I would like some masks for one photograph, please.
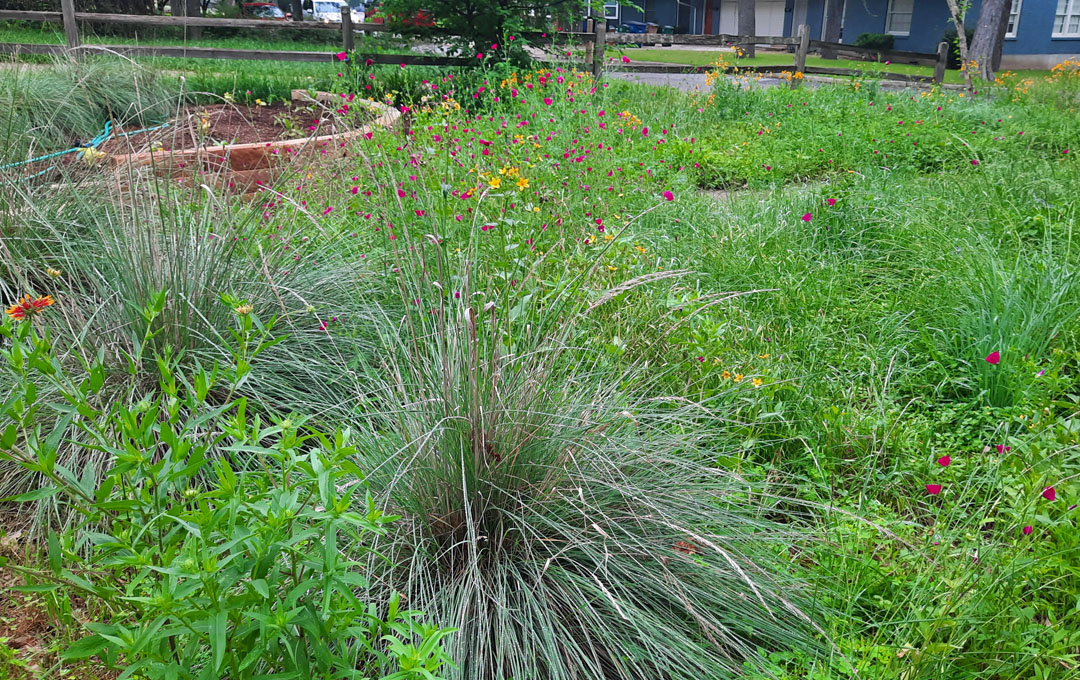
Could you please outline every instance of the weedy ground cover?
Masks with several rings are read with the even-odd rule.
[[[6,189],[2,275],[5,299],[29,295],[6,320],[4,494],[20,494],[42,557],[19,566],[35,594],[70,627],[56,651],[80,634],[71,589],[97,597],[84,655],[236,677],[290,668],[302,656],[320,677],[423,668],[446,677],[708,677],[1063,678],[1076,674],[1077,638],[1078,277],[1076,178],[1077,72],[1066,65],[1043,80],[1021,79],[991,97],[947,92],[879,92],[870,79],[818,90],[749,90],[721,82],[697,96],[590,78],[567,68],[405,74],[349,60],[330,81],[344,96],[386,98],[409,115],[407,132],[373,131],[349,159],[308,167],[246,205],[188,185],[147,187],[121,203],[95,199],[94,187]],[[398,619],[396,592],[452,634],[409,615],[383,647],[375,633]],[[358,521],[363,536],[319,542],[309,530]],[[178,606],[154,618],[142,606],[185,583]],[[238,530],[235,513],[266,513],[272,532]],[[241,659],[222,652],[221,635],[250,643]],[[104,568],[121,586],[82,584]],[[251,488],[251,498],[226,499],[235,488]],[[315,575],[293,597],[300,571]],[[147,516],[153,531],[130,533]]]

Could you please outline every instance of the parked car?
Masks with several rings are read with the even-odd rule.
[[[390,17],[377,6],[372,6],[368,14],[368,23],[379,24],[383,24],[390,20],[396,20],[401,24],[407,26],[414,26],[426,28],[430,28],[435,26],[435,21],[431,13],[427,10],[418,10],[412,17]]]
[[[241,14],[249,18],[275,20],[286,20],[291,17],[278,7],[277,3],[267,2],[248,2],[241,4]]]
[[[314,0],[310,2],[304,2],[304,18],[325,23],[341,22],[341,8],[346,7],[350,9],[351,18],[354,23],[364,23],[365,14],[363,10],[351,8],[346,0]]]

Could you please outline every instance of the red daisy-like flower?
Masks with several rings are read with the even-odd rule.
[[[50,296],[32,298],[28,296],[24,296],[13,305],[6,310],[7,314],[14,319],[19,320],[38,315],[47,307],[55,304],[55,300]]]

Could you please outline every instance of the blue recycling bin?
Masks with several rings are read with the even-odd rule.
[[[645,34],[647,31],[647,26],[645,22],[631,21],[626,21],[622,25],[626,33],[635,34]]]

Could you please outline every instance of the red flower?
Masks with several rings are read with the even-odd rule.
[[[942,466],[949,466],[951,462],[950,456],[946,455],[941,457],[936,461]]]
[[[1056,494],[1055,489],[1052,485],[1044,489],[1042,493],[1042,497],[1049,501],[1054,501],[1056,498]]]
[[[1025,535],[1029,535],[1033,533],[1033,527],[1030,525],[1028,525],[1023,527],[1022,532]]]
[[[999,444],[996,447],[998,454],[1007,452],[1011,450],[1011,447]]]
[[[996,366],[1000,361],[1000,354],[997,350],[988,355],[985,359],[986,362]]]
[[[833,207],[836,203],[837,199],[833,198],[830,198],[826,199],[826,202],[829,207]]]
[[[55,304],[54,299],[50,296],[39,297],[35,299],[31,299],[28,295],[20,299],[12,306],[7,309],[6,313],[15,320],[21,320],[29,316],[35,316],[39,314],[47,307]]]
[[[973,166],[977,166],[979,165],[979,161],[977,159],[973,159],[972,158],[971,163]]]
[[[340,52],[335,55],[339,61],[345,61],[349,58],[347,52]]]
[[[943,487],[939,484],[927,484],[925,487],[928,494],[931,495],[938,495],[941,491]]]
[[[621,58],[623,63],[630,63],[630,58],[626,56],[622,56]]]
[[[803,215],[801,219],[805,222],[809,223],[810,222],[812,218],[812,214],[808,212]]]
[[[670,191],[664,191],[662,195],[663,195],[664,199],[668,201],[672,201],[674,200],[674,196],[672,192]]]

